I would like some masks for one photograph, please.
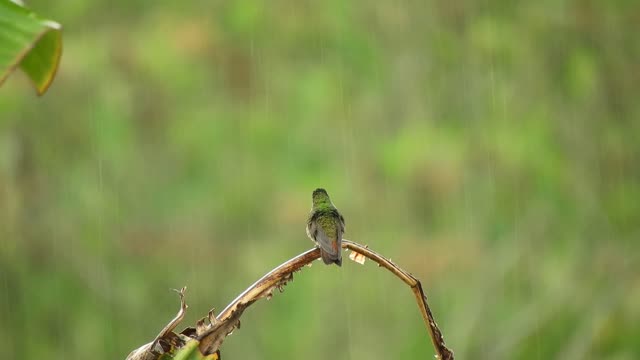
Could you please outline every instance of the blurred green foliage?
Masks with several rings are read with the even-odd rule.
[[[312,246],[303,229],[314,187],[324,186],[347,220],[347,238],[365,244],[390,257],[422,280],[445,338],[459,359],[636,359],[640,357],[640,242],[640,79],[639,4],[632,1],[455,2],[419,1],[226,1],[72,1],[56,2],[33,0],[30,8],[58,19],[65,27],[65,55],[56,81],[44,99],[35,99],[24,76],[12,76],[0,90],[0,345],[6,358],[117,359],[152,339],[178,309],[178,297],[168,289],[189,286],[187,323],[192,323],[214,306],[221,309],[248,285],[280,262]],[[341,269],[316,265],[298,274],[283,294],[255,305],[243,315],[243,327],[224,342],[223,357],[233,359],[309,358],[314,359],[428,358],[434,353],[408,288],[368,262],[364,268],[348,260]]]

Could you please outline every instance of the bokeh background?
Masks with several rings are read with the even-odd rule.
[[[326,187],[347,221],[346,238],[371,246],[421,279],[446,340],[459,359],[640,359],[640,25],[640,5],[633,1],[273,1],[32,1],[28,5],[65,26],[63,64],[49,93],[37,99],[24,76],[15,73],[0,90],[0,347],[5,358],[124,359],[130,351],[151,340],[178,309],[178,297],[170,289],[188,286],[186,327],[214,307],[220,309],[269,269],[312,246],[304,231],[312,189]],[[377,266],[346,261],[342,268],[315,265],[299,273],[283,294],[254,305],[243,315],[243,327],[227,339],[222,348],[225,359],[402,359],[431,358],[433,350],[409,289]]]

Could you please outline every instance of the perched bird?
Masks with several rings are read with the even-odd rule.
[[[320,249],[322,259],[324,263],[328,265],[334,263],[340,266],[342,262],[341,249],[342,236],[345,230],[345,224],[343,216],[341,215],[331,201],[328,194],[324,189],[318,188],[313,192],[312,199],[312,208],[308,218],[306,230],[309,238],[315,242]]]

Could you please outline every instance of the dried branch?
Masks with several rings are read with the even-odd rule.
[[[245,309],[261,298],[270,298],[276,288],[282,293],[284,285],[293,280],[293,273],[320,258],[320,249],[314,248],[303,253],[281,264],[250,286],[234,300],[216,317],[212,309],[207,316],[198,321],[195,328],[187,328],[177,335],[172,331],[183,318],[187,307],[184,301],[184,288],[180,291],[181,307],[177,315],[162,331],[153,342],[149,343],[134,351],[128,356],[126,360],[152,360],[159,359],[160,355],[182,347],[191,340],[195,339],[199,341],[199,350],[204,355],[218,354],[212,358],[219,359],[219,349],[226,336],[232,333],[234,329],[240,328],[240,318]],[[436,352],[436,358],[440,360],[453,360],[454,356],[452,351],[446,347],[442,334],[435,321],[420,282],[410,274],[386,258],[364,246],[348,240],[343,240],[342,247],[351,250],[357,262],[362,263],[362,256],[370,259],[391,272],[409,286],[414,294]]]
[[[246,303],[255,301],[263,297],[271,297],[274,289],[287,283],[293,279],[293,272],[297,271],[316,260],[320,258],[320,250],[317,248],[313,248],[293,258],[278,266],[264,276],[249,287],[235,299],[217,316],[217,320],[221,321],[230,315],[240,303]]]
[[[282,293],[284,285],[293,280],[293,273],[320,257],[320,249],[314,248],[303,253],[285,262],[277,267],[250,286],[227,306],[213,321],[210,321],[210,326],[199,336],[200,344],[200,349],[203,354],[207,354],[218,349],[224,339],[234,328],[239,327],[239,318],[244,309],[252,304],[261,298],[272,298],[274,289],[278,289]]]
[[[152,350],[160,340],[160,339],[164,338],[176,328],[178,324],[182,321],[184,317],[186,312],[187,306],[184,298],[186,289],[186,285],[179,290],[175,290],[179,294],[181,306],[179,311],[176,315],[163,329],[153,341],[151,346]]]
[[[172,332],[183,319],[186,312],[187,306],[184,298],[186,289],[186,287],[184,287],[179,290],[175,290],[180,295],[180,303],[181,305],[179,310],[175,317],[166,325],[153,341],[140,347],[129,354],[126,360],[150,360],[157,359],[161,353],[165,351],[166,346],[162,346],[163,344],[158,347],[160,341],[165,340],[166,343],[176,343],[176,335]]]
[[[289,281],[293,281],[293,272],[297,271],[320,257],[320,249],[311,249],[287,261],[274,269],[245,290],[224,309],[216,319],[217,323],[226,323],[231,317],[235,318],[231,323],[235,322],[239,317],[234,315],[237,311],[242,311],[260,298],[266,297],[270,298],[274,289],[282,291],[282,287]],[[453,360],[454,356],[452,351],[446,347],[442,334],[435,321],[420,282],[410,274],[386,258],[364,246],[348,240],[342,240],[342,247],[363,255],[390,271],[408,285],[414,293],[417,303],[435,349],[437,358],[443,360]],[[226,335],[225,331],[232,331],[233,327],[227,327],[209,331],[206,336],[201,337],[200,349],[205,354],[218,348],[214,345],[219,346]]]
[[[443,336],[436,323],[419,280],[386,258],[371,250],[367,247],[348,240],[343,239],[342,246],[343,247],[365,256],[375,262],[379,265],[387,269],[408,285],[411,289],[415,297],[422,316],[437,354],[437,358],[443,360],[453,360],[454,356],[452,351],[446,347]]]

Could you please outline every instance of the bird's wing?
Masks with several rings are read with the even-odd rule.
[[[341,232],[339,228],[337,229],[336,233],[332,234],[327,234],[322,226],[317,226],[315,230],[315,236],[314,238],[323,251],[331,255],[331,258],[337,258],[339,254],[340,249],[340,245],[337,240],[341,238]],[[340,238],[336,237],[340,235]]]
[[[313,216],[310,216],[307,222],[306,231],[308,236],[311,240],[315,241],[315,235],[317,227],[317,224]]]

